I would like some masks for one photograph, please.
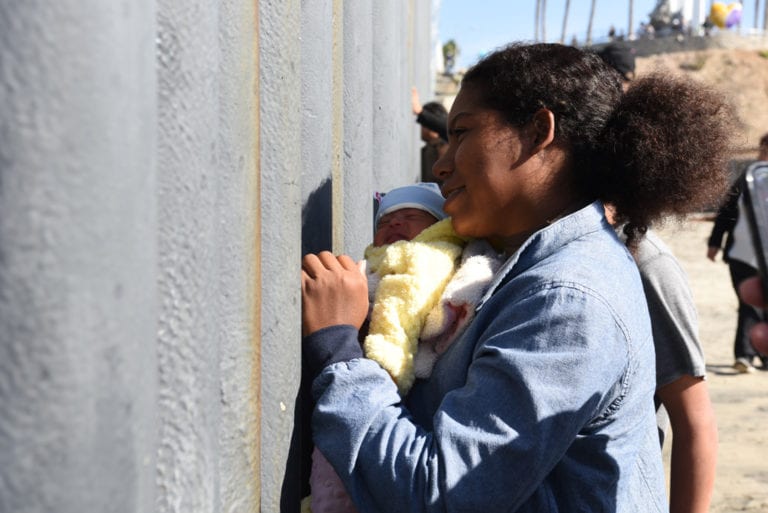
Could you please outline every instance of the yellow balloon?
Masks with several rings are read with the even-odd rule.
[[[728,13],[729,9],[724,3],[720,2],[714,2],[711,7],[710,13],[709,17],[711,22],[715,25],[720,28],[725,28],[726,24],[726,20]]]

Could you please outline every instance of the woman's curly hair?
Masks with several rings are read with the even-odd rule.
[[[729,186],[727,162],[731,154],[735,122],[732,107],[723,99],[723,95],[703,85],[681,77],[653,74],[635,81],[627,92],[605,130],[601,155],[596,168],[597,184],[605,185],[600,198],[616,206],[617,222],[626,222],[625,231],[631,241],[636,233],[642,233],[655,221],[666,216],[682,216],[703,208],[717,206]]]
[[[624,224],[629,247],[654,222],[669,216],[681,216],[717,204],[727,189],[728,181],[727,163],[732,145],[735,122],[733,110],[721,94],[697,82],[668,75],[652,74],[633,82],[627,93],[623,93],[620,76],[596,54],[560,44],[512,44],[487,56],[467,72],[463,80],[478,91],[485,106],[501,112],[511,126],[524,126],[540,108],[546,108],[555,115],[555,140],[570,150],[575,182],[586,199],[598,199],[613,206],[616,222]]]

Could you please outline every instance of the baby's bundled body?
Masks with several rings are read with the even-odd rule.
[[[485,240],[472,240],[458,236],[453,229],[450,218],[442,211],[443,198],[435,183],[420,183],[394,189],[382,197],[376,219],[376,232],[373,243],[364,251],[369,289],[370,308],[368,330],[363,342],[365,356],[379,363],[390,375],[404,397],[417,378],[428,378],[440,354],[444,352],[472,319],[475,308],[502,262],[502,257]],[[355,509],[335,472],[319,451],[314,449],[311,478],[311,513],[354,513]]]

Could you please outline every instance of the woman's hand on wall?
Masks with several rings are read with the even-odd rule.
[[[351,325],[358,329],[362,326],[368,312],[368,298],[367,281],[363,267],[346,255],[336,256],[326,251],[318,254],[307,254],[302,261],[302,334],[305,336],[326,327],[337,325]]]

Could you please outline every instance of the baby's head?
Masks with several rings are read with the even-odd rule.
[[[402,240],[411,240],[427,227],[448,216],[442,209],[444,200],[437,183],[418,183],[417,184],[396,188],[387,193],[381,200],[375,219],[375,232],[373,246],[380,246]]]

